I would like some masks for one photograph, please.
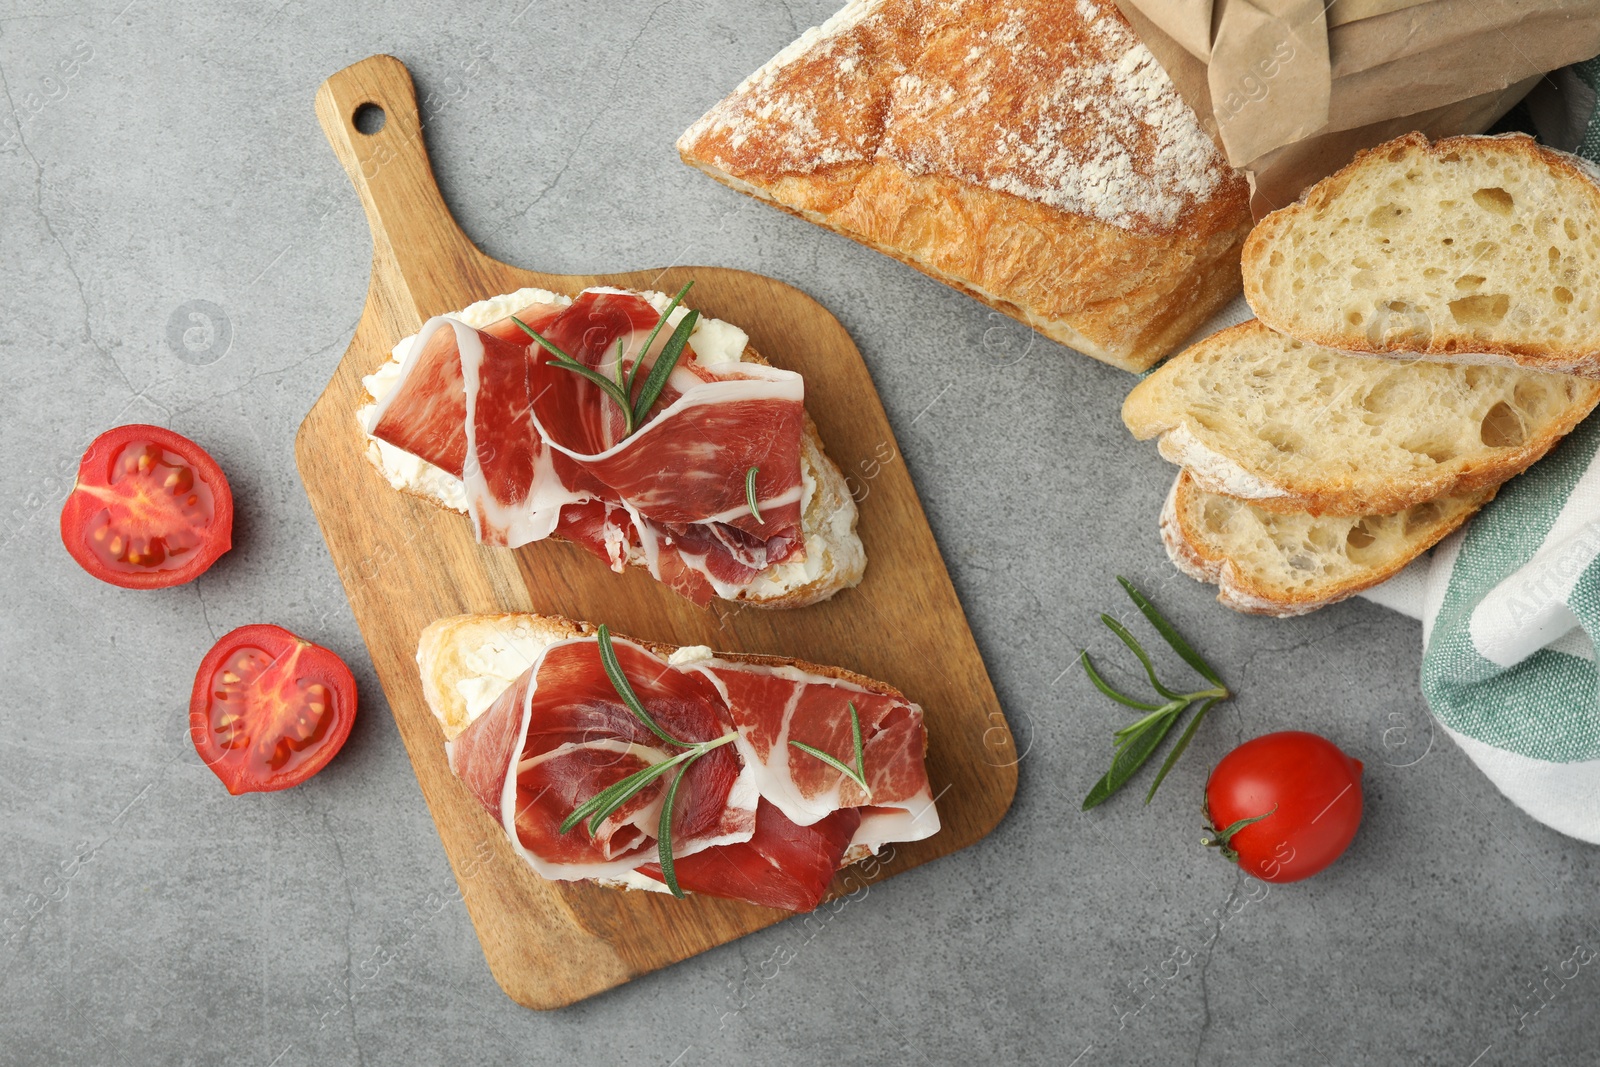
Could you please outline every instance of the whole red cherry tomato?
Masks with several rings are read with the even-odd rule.
[[[342,747],[350,732],[358,701],[353,673],[336,654],[277,626],[260,624],[238,628],[223,636],[204,658],[197,673],[190,703],[190,735],[201,757],[232,794],[273,791],[297,785],[320,771]]]
[[[1322,871],[1344,853],[1357,831],[1363,811],[1361,780],[1363,765],[1320,736],[1299,730],[1266,734],[1241,744],[1225,756],[1212,772],[1205,791],[1206,812],[1215,838],[1209,841],[1252,876],[1268,882],[1283,883],[1301,880]]]
[[[133,424],[110,429],[95,439],[81,459],[76,481],[61,512],[60,533],[68,553],[92,576],[124,588],[147,589],[174,586],[194,580],[231,546],[233,503],[229,485],[219,466],[205,450],[186,437],[157,426]]]

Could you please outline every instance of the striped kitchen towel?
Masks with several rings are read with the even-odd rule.
[[[1600,844],[1600,677],[1595,654],[1600,622],[1600,416],[1587,421],[1530,471],[1511,481],[1471,523],[1396,578],[1366,593],[1367,598],[1420,618],[1423,624],[1422,690],[1438,721],[1505,795],[1539,821],[1576,838]],[[1550,82],[1567,90],[1558,106],[1543,106],[1544,116],[1570,123],[1565,133],[1538,122],[1545,140],[1600,160],[1600,120],[1595,107],[1600,59],[1560,71]]]
[[[1595,656],[1600,617],[1600,419],[1590,419],[1530,471],[1513,481],[1466,527],[1398,577],[1366,593],[1367,598],[1420,618],[1423,624],[1422,688],[1434,715],[1467,754],[1506,796],[1535,818],[1568,835],[1600,844],[1600,677]]]

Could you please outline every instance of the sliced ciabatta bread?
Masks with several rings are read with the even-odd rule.
[[[1265,217],[1243,247],[1245,296],[1261,321],[1296,338],[1351,352],[1475,363],[1511,363],[1600,378],[1600,187],[1595,169],[1583,160],[1541,146],[1525,135],[1452,137],[1433,144],[1416,132],[1361,153],[1346,167],[1312,187],[1298,203]]]
[[[1169,556],[1179,569],[1197,580],[1219,585],[1218,601],[1240,612],[1285,617],[1305,614],[1348,597],[1388,579],[1459,526],[1497,492],[1495,487],[1418,504],[1399,513],[1356,516],[1320,516],[1268,512],[1238,499],[1201,490],[1186,471],[1178,474],[1160,517],[1161,534]]]
[[[861,582],[867,559],[857,531],[858,510],[843,473],[826,453],[815,423],[807,416],[801,447],[801,532],[805,548],[804,559],[776,564],[757,576],[732,599],[759,607],[792,608],[819,602]],[[468,508],[462,479],[371,434],[377,403],[400,383],[403,361],[416,337],[407,337],[396,345],[389,360],[363,379],[366,393],[356,417],[367,440],[366,456],[394,488],[464,514]],[[700,317],[688,339],[695,358],[707,364],[739,363],[770,365],[749,343],[745,331],[723,320]],[[569,296],[539,289],[529,288],[476,302],[453,316],[472,328],[483,328],[534,305],[566,306],[573,302]],[[631,566],[647,566],[644,550],[635,544],[627,549],[626,563]],[[658,292],[639,293],[659,311],[666,310],[670,298]],[[675,326],[688,310],[681,304],[667,319]]]
[[[1501,483],[1533,464],[1600,403],[1600,382],[1510,367],[1395,361],[1356,357],[1290,338],[1253,319],[1210,336],[1170,360],[1131,391],[1122,407],[1125,425],[1141,440],[1158,435],[1161,455],[1186,469],[1198,489],[1245,499],[1269,511],[1345,515],[1388,514],[1441,496],[1464,494]]]
[[[416,656],[426,701],[448,741],[454,739],[533,663],[540,651],[559,640],[595,634],[595,627],[558,616],[544,616],[527,613],[471,614],[437,619],[421,632]]]

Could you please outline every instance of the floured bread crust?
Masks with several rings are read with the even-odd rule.
[[[731,187],[870,245],[1093,357],[1135,371],[1151,366],[1239,291],[1239,251],[1250,224],[1247,188],[1113,5],[1101,0],[998,0],[992,3],[855,0],[821,27],[808,31],[697,121],[677,142],[683,160]]]

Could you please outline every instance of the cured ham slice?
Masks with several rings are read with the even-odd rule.
[[[804,828],[789,821],[778,808],[763,798],[757,810],[754,835],[746,842],[713,847],[675,863],[675,876],[681,888],[801,913],[813,910],[822,902],[833,876],[863,819],[859,809],[842,809]],[[664,881],[659,863],[647,863],[638,870],[655,881]]]
[[[920,710],[897,694],[883,694],[842,679],[823,679],[789,666],[769,667],[712,660],[697,668],[715,680],[739,736],[735,743],[748,768],[754,769],[757,790],[796,825],[809,826],[844,808],[863,808],[863,819],[855,842],[877,846],[889,841],[917,841],[938,831],[940,825],[922,759],[927,740]],[[798,741],[848,763],[853,744],[849,707],[855,706],[863,738],[865,776],[870,793],[829,765],[789,743]]]
[[[582,543],[618,570],[636,554],[656,577],[698,602],[735,595],[761,572],[779,563],[803,558],[801,444],[805,431],[803,379],[792,372],[737,361],[703,365],[687,347],[648,413],[630,435],[621,407],[593,382],[567,368],[508,317],[478,330],[446,315],[428,321],[402,362],[400,384],[376,407],[371,435],[463,479],[468,510],[480,542],[515,547],[554,535]],[[637,293],[591,288],[567,306],[535,305],[524,321],[572,359],[612,381],[631,374],[635,398],[672,332],[655,307]],[[746,478],[754,470],[756,509],[750,507]],[[646,342],[659,323],[662,327],[647,353]]]
[[[560,880],[620,877],[655,855],[655,838],[667,782],[660,780],[611,816],[591,836],[583,825],[562,834],[559,826],[578,806],[617,781],[681,752],[652,733],[624,705],[602,670],[597,643],[591,638],[553,644],[449,749],[452,769],[503,827],[519,854],[543,877]],[[711,846],[749,840],[754,832],[756,796],[748,787],[735,791],[743,769],[730,744],[710,751],[693,762],[680,785],[673,809],[674,856],[689,855]],[[632,642],[616,641],[613,648],[640,699],[666,732],[688,742],[712,741],[730,731],[714,687],[697,675],[662,669],[660,661]]]
[[[400,384],[377,403],[371,430],[374,436],[422,458],[458,478],[462,476],[467,444],[465,428],[466,398],[455,333],[438,331],[442,317],[434,319],[411,343],[402,364]],[[563,310],[562,304],[532,304],[517,312],[515,316],[536,330],[545,328]],[[508,316],[487,326],[482,332],[503,341],[524,344],[532,341]]]
[[[682,889],[800,912],[817,906],[851,846],[918,840],[940,827],[923,764],[926,737],[920,708],[892,690],[801,670],[702,655],[666,660],[631,640],[611,639],[620,666],[643,706],[667,733],[687,743],[724,742],[693,761],[679,788],[672,811],[674,872]],[[581,823],[563,835],[559,826],[579,807],[622,778],[686,751],[663,740],[628,710],[603,668],[598,638],[580,637],[556,641],[539,652],[528,669],[448,746],[452,770],[498,822],[520,855],[542,876],[552,879],[664,880],[657,855],[661,808],[673,770],[655,780],[591,832]],[[789,741],[802,741],[850,765],[854,757],[850,705],[861,723],[866,789]]]

